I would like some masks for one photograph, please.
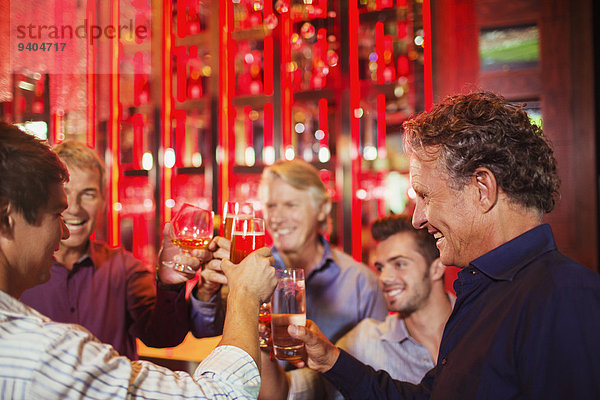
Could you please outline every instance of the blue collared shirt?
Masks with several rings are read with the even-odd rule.
[[[596,273],[573,261],[557,251],[551,229],[548,225],[541,225],[478,258],[460,272],[454,286],[457,296],[456,304],[445,328],[437,364],[418,385],[394,381],[384,372],[375,372],[343,351],[332,369],[325,374],[348,398],[497,399],[600,399],[600,393],[600,288],[600,277]]]
[[[306,301],[307,317],[315,322],[326,336],[334,342],[365,318],[372,318],[378,320],[384,320],[388,312],[385,300],[378,286],[376,275],[365,265],[356,261],[348,255],[336,249],[332,249],[328,241],[320,236],[324,249],[324,253],[320,262],[305,279],[306,289]],[[222,333],[225,304],[218,291],[209,302],[203,302],[191,296],[192,300],[192,317],[195,324],[192,331],[196,337],[215,336]],[[282,258],[274,246],[272,251],[275,262],[275,268],[281,269],[285,267]]]
[[[427,348],[413,339],[409,334],[403,319],[397,314],[389,315],[384,322],[365,319],[335,344],[358,359],[376,369],[386,370],[393,378],[414,383],[419,383],[425,374],[434,367],[434,362]]]
[[[307,318],[315,322],[327,338],[334,342],[365,318],[372,318],[380,321],[384,320],[388,313],[385,301],[377,283],[377,277],[367,266],[356,261],[348,255],[336,249],[332,249],[328,241],[320,235],[321,241],[324,247],[324,253],[320,262],[305,278],[306,290],[306,302]],[[275,268],[284,268],[284,261],[274,246],[272,250],[275,261]]]

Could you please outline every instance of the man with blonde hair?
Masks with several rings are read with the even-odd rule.
[[[181,343],[191,328],[197,336],[209,336],[211,332],[204,335],[198,333],[208,328],[201,314],[194,312],[185,296],[185,284],[193,275],[175,271],[159,262],[156,273],[145,266],[129,252],[121,248],[111,248],[105,243],[90,239],[105,210],[105,167],[96,152],[81,142],[65,141],[53,149],[69,171],[70,179],[65,185],[69,205],[63,214],[65,223],[70,231],[70,236],[62,240],[48,282],[26,290],[21,297],[21,301],[56,321],[83,325],[102,341],[111,345],[121,354],[133,359],[138,359],[136,337],[150,347],[172,347]],[[206,250],[203,259],[211,258],[212,254]],[[174,247],[167,242],[162,245]],[[196,306],[193,296],[191,302]]]
[[[338,339],[365,318],[384,319],[387,314],[386,302],[377,286],[377,278],[369,268],[338,249],[332,247],[322,234],[326,231],[332,203],[326,187],[320,178],[318,170],[310,164],[302,160],[297,159],[290,161],[281,160],[264,169],[259,189],[259,195],[263,204],[266,223],[274,242],[273,251],[277,268],[292,267],[304,269],[306,280],[306,300],[307,318],[317,322],[326,336],[334,341]]]
[[[290,161],[281,160],[264,169],[259,187],[259,195],[264,208],[264,214],[267,228],[273,239],[274,245],[272,249],[275,260],[275,268],[301,268],[305,270],[306,288],[306,302],[307,318],[318,321],[326,336],[332,340],[337,340],[364,318],[384,319],[387,314],[386,303],[377,285],[377,277],[368,267],[341,251],[332,247],[322,233],[326,231],[332,203],[326,187],[320,178],[318,169],[303,160],[295,159]],[[222,284],[226,282],[216,263],[210,263],[203,272],[203,277],[210,281]],[[209,320],[210,312],[216,313],[221,307],[219,296],[213,296],[211,300],[216,306],[204,316]]]

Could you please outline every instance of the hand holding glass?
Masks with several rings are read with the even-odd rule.
[[[260,218],[252,218],[248,216],[238,216],[232,219],[232,239],[230,251],[230,261],[236,264],[240,263],[243,259],[253,251],[265,246],[265,227],[264,220]],[[259,315],[259,323],[261,327],[259,338],[259,343],[260,347],[264,348],[268,347],[268,343],[270,336],[271,326],[270,307],[270,303],[264,303],[260,306]]]
[[[175,216],[171,222],[172,228],[172,234],[171,241],[185,252],[189,252],[195,249],[206,249],[213,235],[213,212],[185,203]],[[163,264],[181,272],[191,273],[195,273],[195,270],[188,266],[170,261],[164,261]]]
[[[288,332],[288,327],[290,324],[306,326],[305,291],[304,270],[296,268],[291,268],[277,271],[278,284],[273,295],[271,310],[272,337],[275,355],[277,359],[292,361],[301,359],[304,351],[304,343],[291,337]]]

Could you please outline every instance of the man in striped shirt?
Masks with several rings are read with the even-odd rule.
[[[53,399],[76,398],[103,399],[125,398],[146,399],[184,398],[203,399],[223,398],[232,399],[256,398],[260,386],[258,336],[258,306],[271,295],[276,283],[271,254],[267,248],[259,249],[236,266],[226,260],[221,264],[230,286],[223,337],[219,345],[200,365],[192,376],[182,372],[173,372],[148,362],[133,361],[121,356],[110,346],[101,343],[83,327],[53,322],[17,300],[24,290],[47,281],[61,239],[68,239],[69,233],[61,215],[68,205],[63,185],[68,179],[68,171],[46,144],[8,124],[0,122],[0,399]]]

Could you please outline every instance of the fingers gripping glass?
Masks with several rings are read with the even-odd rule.
[[[232,239],[230,251],[230,259],[233,263],[238,264],[247,256],[255,250],[265,246],[265,223],[263,219],[259,218],[253,218],[242,215],[233,218],[232,227]],[[271,330],[270,303],[264,303],[260,306],[259,315],[259,341],[260,347],[267,348]]]
[[[188,253],[195,249],[206,249],[213,235],[213,221],[214,217],[213,212],[185,203],[175,216],[171,222],[171,242],[180,248],[184,253]],[[163,264],[176,270],[177,271],[189,273],[195,273],[195,270],[188,265],[176,263],[173,261],[164,261]]]

